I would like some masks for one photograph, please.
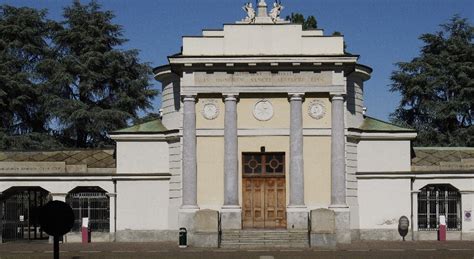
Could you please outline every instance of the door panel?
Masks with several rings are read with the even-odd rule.
[[[243,178],[243,228],[286,228],[286,206],[285,183],[285,178]]]

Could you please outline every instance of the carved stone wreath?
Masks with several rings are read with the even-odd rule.
[[[272,104],[267,100],[264,99],[259,101],[255,104],[253,114],[256,119],[260,121],[266,121],[270,120],[273,116],[273,112],[274,113]]]
[[[205,119],[212,120],[218,117],[219,113],[219,108],[215,101],[213,100],[209,100],[204,102],[203,107],[201,111],[202,114]]]
[[[313,118],[318,120],[324,117],[326,113],[326,109],[325,105],[322,101],[318,100],[314,100],[310,102],[308,108],[308,114]]]

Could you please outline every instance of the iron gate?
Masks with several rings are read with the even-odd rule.
[[[39,187],[13,187],[3,193],[1,201],[2,205],[2,241],[4,242],[20,240],[30,240],[47,239],[48,235],[42,231],[39,225],[38,218],[39,209],[50,200],[49,193],[45,190]]]
[[[82,218],[89,217],[89,226],[92,231],[103,232],[109,232],[109,220],[110,216],[109,199],[105,192],[86,190],[78,190],[77,192],[69,193],[66,199],[66,203],[68,203],[72,208],[75,216],[75,220],[74,225],[71,231],[77,232],[80,231],[82,224]]]
[[[447,230],[461,230],[461,195],[457,189],[450,185],[434,184],[432,185],[428,185],[421,189],[420,193],[418,195],[418,229],[421,230],[433,231],[438,230],[439,220],[439,216],[442,215],[446,216]]]

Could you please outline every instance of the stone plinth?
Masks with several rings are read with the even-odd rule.
[[[320,208],[322,209],[311,210],[311,223],[310,242],[312,247],[336,247],[336,216],[334,211],[327,209]]]
[[[336,238],[337,243],[348,244],[352,243],[351,242],[351,238],[350,219],[350,212],[349,208],[342,208],[334,210],[335,214]]]
[[[217,211],[205,209],[197,211],[194,216],[194,229],[190,235],[190,245],[197,247],[218,247],[218,222],[219,212]]]
[[[307,230],[308,228],[308,212],[306,207],[302,206],[288,206],[287,209],[287,229],[290,230]]]
[[[224,206],[221,210],[221,226],[222,230],[238,230],[242,229],[242,212],[241,208],[237,206],[235,207],[228,206]]]

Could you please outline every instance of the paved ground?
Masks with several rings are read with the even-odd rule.
[[[61,244],[61,258],[70,258],[74,259],[89,258],[95,259],[104,258],[116,259],[135,258],[203,258],[207,259],[214,258],[224,258],[228,259],[237,258],[271,259],[284,258],[381,258],[385,259],[394,258],[465,258],[474,259],[474,242],[457,241],[445,242],[433,242],[359,242],[348,245],[341,245],[334,249],[289,249],[279,248],[271,249],[267,248],[238,250],[226,249],[205,249],[193,248],[179,249],[175,243],[97,243],[84,245],[80,244]],[[8,243],[0,245],[0,259],[15,259],[52,258],[52,244],[36,243]]]

